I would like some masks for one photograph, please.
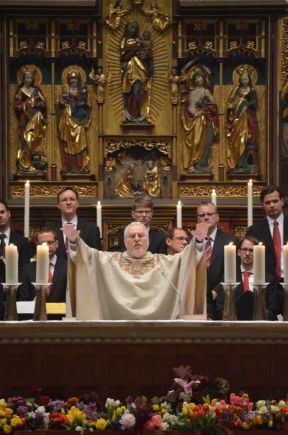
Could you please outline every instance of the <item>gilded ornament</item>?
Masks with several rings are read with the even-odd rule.
[[[113,0],[110,4],[109,8],[109,12],[105,19],[105,23],[107,27],[114,31],[115,30],[120,26],[122,18],[126,15],[130,13],[131,9],[129,8],[126,9],[123,7],[122,0]]]
[[[158,31],[162,31],[166,29],[169,25],[170,24],[170,20],[168,16],[159,6],[156,0],[151,0],[150,9],[146,10],[142,8],[141,9],[142,13],[147,16],[152,20],[153,27]]]
[[[198,185],[188,184],[186,181],[185,185],[178,184],[178,194],[179,198],[185,198],[204,197],[211,198],[211,186],[205,185]],[[220,197],[227,198],[247,198],[247,183],[242,185],[217,185],[217,197],[222,198]],[[258,198],[262,189],[262,186],[258,186],[254,184],[253,189],[253,197]]]
[[[30,183],[30,196],[35,198],[48,197],[46,198],[56,197],[61,189],[67,187],[67,185],[61,185],[57,184],[57,185],[42,184]],[[82,197],[95,198],[98,194],[97,190],[97,186],[94,184],[77,185],[79,184],[72,186],[78,193]],[[12,185],[12,198],[24,198],[24,186],[22,182],[21,185],[15,184]]]

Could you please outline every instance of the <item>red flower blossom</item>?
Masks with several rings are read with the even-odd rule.
[[[45,406],[49,403],[50,399],[49,396],[43,396],[45,395],[41,396],[40,396],[38,401],[40,405]]]

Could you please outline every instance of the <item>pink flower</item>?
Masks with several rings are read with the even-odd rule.
[[[154,414],[151,419],[151,420],[146,422],[144,428],[147,430],[153,430],[156,428],[161,428],[159,427],[163,424],[163,420],[160,414]]]
[[[198,380],[193,380],[188,383],[186,383],[183,379],[179,378],[174,378],[174,381],[183,388],[186,395],[191,397],[192,395],[192,386],[196,384],[198,384],[201,382]]]

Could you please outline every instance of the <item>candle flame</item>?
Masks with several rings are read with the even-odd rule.
[[[45,242],[44,241],[41,245],[45,247],[48,247],[48,244]]]
[[[233,246],[233,242],[231,242],[227,245],[232,246]]]
[[[216,190],[214,189],[212,189],[212,194],[216,194]]]
[[[28,179],[25,184],[27,186],[31,185],[30,184],[30,181]]]
[[[177,205],[180,206],[182,206],[182,202],[179,200]]]
[[[99,200],[97,203],[98,208],[99,207],[101,206],[101,202]]]
[[[258,246],[263,246],[263,244],[264,243],[260,242],[259,241]]]

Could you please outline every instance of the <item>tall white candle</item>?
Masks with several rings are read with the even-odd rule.
[[[49,249],[47,243],[41,243],[43,244],[37,246],[36,261],[36,284],[47,284],[48,282],[49,260]]]
[[[253,250],[253,254],[254,274],[254,284],[257,285],[263,285],[265,282],[265,247],[261,242],[257,245],[254,245]]]
[[[100,201],[97,202],[96,211],[97,221],[97,225],[99,228],[100,234],[100,238],[102,238],[102,206]]]
[[[247,213],[248,227],[252,225],[253,223],[253,183],[251,178],[247,184]]]
[[[231,241],[231,243],[225,246],[224,247],[224,282],[228,284],[234,284],[236,281],[236,247]]]
[[[212,189],[211,196],[211,201],[216,207],[217,205],[217,197],[216,190],[214,189]]]
[[[18,251],[17,246],[16,246],[12,244],[5,246],[5,269],[6,283],[9,284],[14,284],[18,283]]]
[[[30,210],[30,182],[27,180],[24,187],[24,236],[28,238],[29,238],[29,230]]]
[[[182,228],[182,202],[179,200],[177,204],[177,222],[176,224],[177,228]]]
[[[284,284],[288,284],[288,241],[287,244],[283,246],[283,257],[284,275]]]

